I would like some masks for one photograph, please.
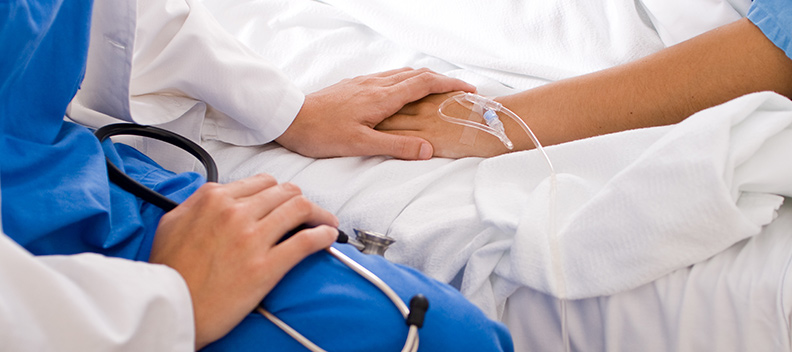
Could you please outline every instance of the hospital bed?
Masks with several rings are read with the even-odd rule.
[[[782,157],[791,146],[792,102],[771,93],[758,93],[702,112],[677,125],[622,132],[545,148],[557,171],[555,197],[546,165],[534,150],[491,158],[437,159],[409,162],[380,157],[317,159],[303,157],[274,144],[244,148],[209,140],[202,143],[218,161],[224,182],[264,172],[299,185],[308,197],[339,216],[344,231],[359,228],[385,233],[398,240],[385,255],[392,261],[412,266],[453,285],[492,317],[503,321],[511,330],[518,351],[560,351],[567,340],[571,350],[590,351],[789,351],[790,271],[792,256],[792,205],[784,202],[792,193],[792,173]],[[740,17],[747,9],[749,1],[449,1],[312,1],[308,0],[240,1],[203,0],[222,25],[244,43],[274,63],[308,93],[346,78],[406,66],[428,68],[475,84],[484,96],[504,95],[630,61]],[[702,19],[702,10],[714,15]]]

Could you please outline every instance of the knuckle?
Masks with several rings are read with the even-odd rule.
[[[390,87],[383,87],[379,89],[374,89],[369,92],[371,98],[376,101],[378,102],[386,100],[389,95],[391,94],[391,90]]]
[[[205,197],[207,197],[211,199],[215,199],[223,197],[226,195],[226,191],[222,185],[215,183],[205,183],[200,189]]]
[[[354,78],[353,78],[351,82],[355,84],[365,86],[372,85],[377,81],[376,77],[364,76],[359,76]]]
[[[248,269],[252,275],[261,275],[261,273],[266,273],[271,271],[273,264],[268,256],[256,256],[250,260],[248,264]]]
[[[426,67],[422,67],[420,68],[415,70],[415,71],[420,73],[421,74],[427,73],[432,74],[433,72],[433,71]]]
[[[288,193],[297,195],[301,195],[302,193],[301,189],[296,185],[290,182],[286,182],[282,184],[281,185],[282,189]]]
[[[295,212],[304,217],[306,217],[312,213],[313,209],[313,204],[306,196],[300,195],[292,199],[292,205]]]
[[[240,203],[230,203],[232,204],[227,204],[220,209],[218,213],[221,219],[227,221],[232,222],[236,222],[242,215],[245,211],[245,207]]]
[[[387,103],[389,98],[395,93],[393,90],[393,86],[387,86],[389,87],[384,87],[377,89],[371,91],[371,99],[378,103],[383,104]]]
[[[415,78],[418,80],[422,83],[426,84],[434,81],[436,77],[434,73],[430,71],[425,71],[418,74]]]
[[[237,232],[236,230],[236,235],[238,239],[241,246],[246,247],[250,241],[253,241],[258,235],[258,230],[253,226],[249,224],[249,225],[241,227]]]
[[[254,177],[259,180],[263,183],[270,185],[278,184],[277,183],[277,181],[274,176],[268,174],[262,173],[258,174],[257,173]]]
[[[178,215],[181,209],[178,209],[178,206],[176,210],[175,208],[174,211],[167,212],[161,216],[160,220],[160,224],[158,228],[164,224],[169,222],[174,221],[180,217]]]
[[[216,189],[220,187],[220,185],[216,183],[208,182],[207,182],[200,187],[196,193],[199,193],[208,194],[215,191]]]
[[[229,197],[227,192],[220,184],[208,183],[199,188],[194,194],[196,203],[198,207],[203,208],[209,207],[212,208],[219,204],[221,205],[228,201]]]

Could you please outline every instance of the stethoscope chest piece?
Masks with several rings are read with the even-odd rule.
[[[363,245],[363,249],[361,251],[366,254],[371,254],[383,256],[390,245],[396,241],[395,239],[389,236],[372,231],[364,230],[354,229],[357,241]]]

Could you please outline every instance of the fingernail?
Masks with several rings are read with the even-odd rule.
[[[417,157],[421,160],[426,160],[431,158],[433,150],[432,151],[432,146],[428,143],[422,143],[419,152],[419,156]]]

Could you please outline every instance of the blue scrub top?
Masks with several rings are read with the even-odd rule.
[[[109,142],[102,146],[87,128],[63,121],[66,108],[78,89],[85,72],[92,2],[88,0],[49,0],[32,2],[12,0],[0,2],[0,16],[4,16],[0,33],[0,46],[3,50],[0,71],[0,156],[0,175],[2,194],[2,220],[4,232],[34,254],[67,254],[91,252],[137,260],[147,260],[156,227],[163,212],[109,183],[105,163],[105,154],[126,173],[180,203],[203,183],[202,177],[193,173],[175,175],[157,166],[154,162],[130,147]]]
[[[785,52],[788,57],[792,58],[792,3],[788,0],[755,0],[752,4],[747,16],[774,44]]]

